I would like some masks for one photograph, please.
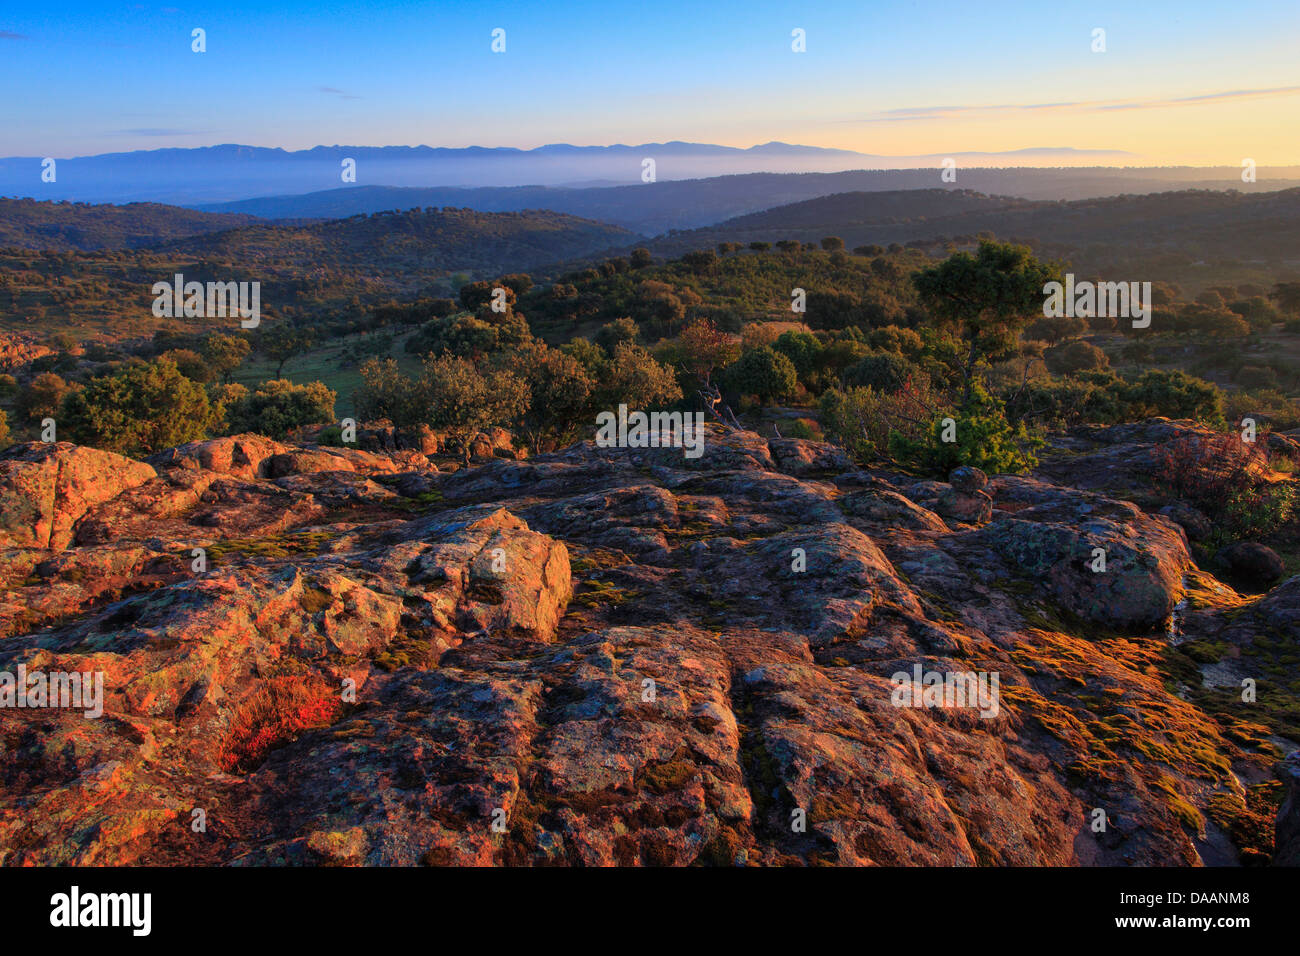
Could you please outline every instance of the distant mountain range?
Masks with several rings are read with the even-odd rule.
[[[553,144],[532,149],[486,148],[320,146],[300,151],[238,145],[140,151],[56,159],[54,182],[42,181],[42,156],[0,158],[0,195],[96,202],[150,201],[189,205],[320,191],[343,186],[344,160],[355,160],[356,186],[544,186],[606,184],[641,185],[647,159],[653,159],[657,182],[759,172],[829,172],[853,169],[936,168],[949,155],[960,167],[1095,163],[1102,164],[1132,161],[1124,152],[1040,148],[1000,153],[960,152],[943,155],[894,157],[773,142],[745,149],[707,144],[672,142],[634,145],[588,146]]]

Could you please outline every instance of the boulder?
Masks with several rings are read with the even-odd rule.
[[[286,453],[292,450],[281,443],[259,435],[243,434],[192,442],[158,453],[147,460],[159,469],[177,468],[202,469],[237,478],[250,479],[266,476],[265,463],[275,455]]]
[[[992,518],[993,501],[989,494],[981,490],[965,492],[953,487],[941,494],[935,506],[935,512],[946,519],[967,524],[983,524]]]
[[[954,490],[964,494],[972,494],[984,490],[988,484],[988,477],[984,471],[974,466],[960,466],[950,473],[948,482]]]
[[[1285,572],[1285,566],[1279,555],[1269,547],[1256,542],[1242,541],[1222,548],[1215,554],[1215,562],[1223,569],[1225,577],[1230,581],[1252,591],[1264,591],[1279,580]]]
[[[92,508],[156,477],[156,471],[147,464],[109,452],[64,442],[54,444],[35,442],[12,446],[0,454],[0,547],[37,547],[61,550],[72,542],[76,523]]]

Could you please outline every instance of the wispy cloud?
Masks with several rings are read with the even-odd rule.
[[[29,36],[7,31],[0,30],[0,40],[23,40],[30,39]]]
[[[320,92],[336,96],[345,99],[360,99],[360,96],[350,94],[346,92],[330,86],[320,86],[316,88]]]
[[[843,122],[869,123],[911,122],[929,120],[949,120],[967,116],[1002,113],[1087,112],[1099,112],[1156,109],[1230,101],[1291,96],[1300,94],[1300,85],[1274,88],[1224,91],[1179,97],[1138,100],[1107,100],[995,105],[911,107],[886,110]]]

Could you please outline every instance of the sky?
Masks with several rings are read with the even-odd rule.
[[[736,2],[707,0],[450,2],[285,0],[168,6],[67,1],[58,3],[6,3],[0,12],[0,156],[71,156],[227,143],[299,149],[320,145],[536,146],[560,142],[594,146],[682,140],[745,147],[774,140],[893,156],[1058,147],[1125,151],[1125,165],[1238,165],[1248,156],[1261,165],[1300,165],[1300,4],[1294,0],[1181,0],[949,2]],[[194,28],[206,31],[206,53],[191,51]],[[492,31],[505,30],[505,53],[492,53]],[[795,29],[806,35],[806,53],[791,51]],[[1092,51],[1097,28],[1104,30],[1105,52]]]

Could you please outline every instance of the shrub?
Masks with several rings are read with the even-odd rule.
[[[625,342],[635,344],[639,334],[639,329],[636,323],[630,318],[624,317],[605,324],[595,333],[594,342],[612,356],[619,344]]]
[[[616,348],[613,357],[600,368],[593,394],[593,408],[608,411],[623,402],[633,409],[649,409],[665,406],[679,401],[682,394],[673,369],[657,361],[644,348],[623,341]]]
[[[1275,482],[1270,479],[1267,456],[1258,443],[1246,443],[1235,431],[1206,436],[1192,435],[1177,439],[1156,451],[1154,470],[1156,486],[1166,494],[1191,501],[1214,520],[1217,539],[1254,538],[1271,533],[1291,518],[1294,510],[1294,488],[1290,482]]]
[[[15,410],[22,421],[29,423],[37,423],[46,418],[55,417],[58,413],[64,399],[73,389],[62,377],[52,372],[44,372],[34,377],[26,388],[19,391],[15,403]]]
[[[897,392],[905,386],[908,382],[920,377],[920,370],[899,353],[877,352],[864,357],[842,374],[842,380],[847,387],[868,387],[887,393]]]
[[[1100,370],[1108,367],[1109,361],[1105,353],[1099,348],[1084,340],[1075,340],[1051,347],[1044,354],[1044,361],[1050,371],[1057,374],[1073,374],[1084,371]]]
[[[213,380],[216,376],[215,371],[200,354],[190,349],[174,349],[163,353],[161,357],[174,362],[181,374],[190,379],[201,384],[205,384]]]
[[[395,360],[372,358],[362,365],[360,371],[362,383],[354,392],[353,399],[359,418],[363,420],[389,419],[396,427],[407,427],[426,421],[426,403],[417,381],[403,374]]]
[[[911,383],[899,391],[889,395],[865,386],[846,389],[830,388],[819,399],[819,411],[822,427],[828,439],[842,445],[856,460],[866,461],[887,450],[893,437],[897,435],[910,440],[919,440],[928,424],[936,399],[927,382]]]
[[[798,380],[806,382],[816,366],[817,360],[823,348],[822,344],[816,336],[808,332],[785,331],[771,344],[774,349],[789,358],[794,366]]]
[[[792,395],[797,383],[797,376],[794,364],[783,354],[770,347],[761,347],[744,352],[737,361],[725,370],[724,379],[729,389],[738,394],[757,396],[760,401],[767,403]]]
[[[73,441],[120,453],[141,456],[207,436],[219,419],[220,409],[210,403],[206,388],[182,375],[175,364],[166,358],[158,358],[151,362],[128,365],[110,375],[94,378],[84,389],[67,394],[59,410],[60,424]]]
[[[233,433],[251,431],[277,439],[285,438],[293,429],[306,425],[326,423],[334,420],[334,408],[336,393],[318,381],[300,385],[287,380],[270,380],[262,383],[253,391],[235,399],[226,406],[226,422],[228,430]]]
[[[1155,416],[1193,419],[1213,426],[1223,423],[1223,393],[1214,384],[1192,377],[1181,371],[1151,370],[1135,382],[1120,387],[1120,395],[1127,406],[1126,418],[1134,420]]]
[[[1266,366],[1243,365],[1239,368],[1234,376],[1234,382],[1242,388],[1247,390],[1276,388],[1278,382],[1278,377],[1276,372],[1273,368]]]
[[[1042,440],[1030,434],[1023,423],[1014,426],[1009,423],[999,402],[975,383],[968,401],[954,414],[934,413],[924,436],[918,440],[896,433],[891,438],[890,451],[900,461],[937,477],[945,477],[956,467],[966,465],[977,467],[989,473],[1017,473],[1027,471],[1038,463],[1033,451],[1042,445]]]

